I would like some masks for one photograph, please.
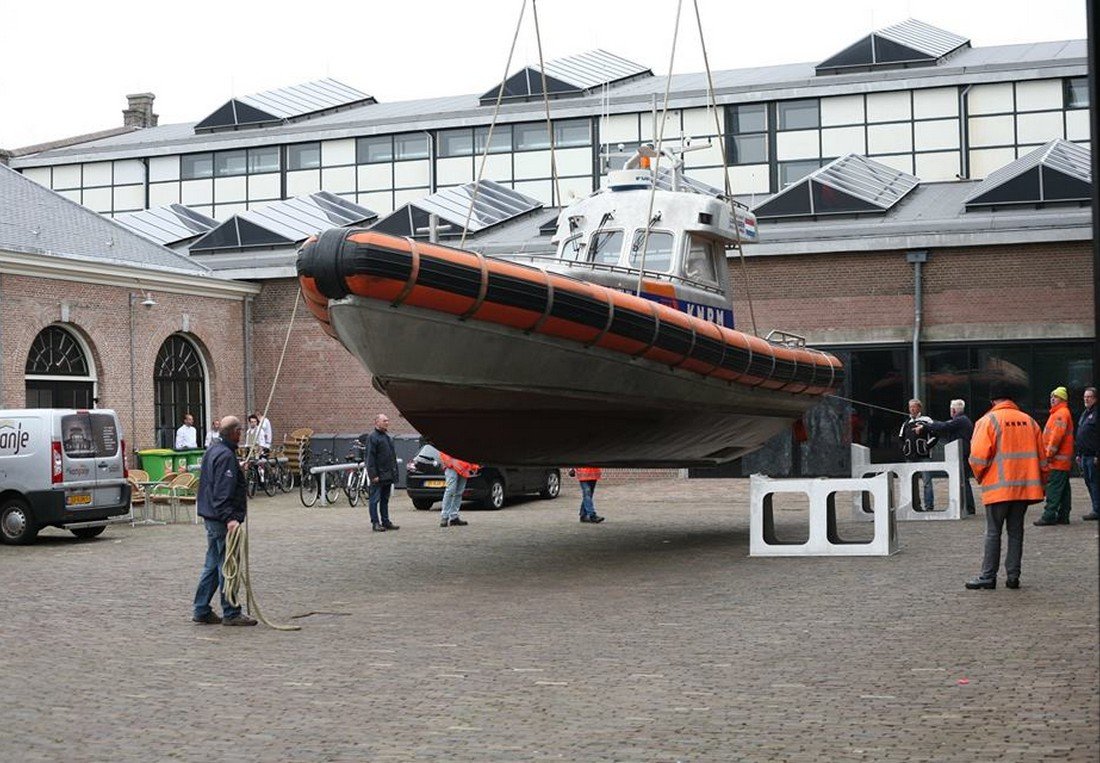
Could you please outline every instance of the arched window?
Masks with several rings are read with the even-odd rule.
[[[95,392],[95,378],[84,346],[76,336],[61,326],[53,325],[45,328],[34,339],[25,365],[26,405],[30,408],[68,408],[87,409],[93,407]]]
[[[182,422],[185,413],[191,413],[194,418],[200,444],[204,441],[205,403],[205,370],[198,350],[193,343],[183,336],[177,334],[169,337],[160,348],[154,368],[154,409],[157,442],[162,447],[172,448],[175,441],[175,432]]]

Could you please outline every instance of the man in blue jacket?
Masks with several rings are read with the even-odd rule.
[[[202,461],[197,500],[197,513],[204,518],[207,537],[207,551],[203,569],[194,598],[194,622],[202,624],[221,624],[227,626],[256,626],[256,620],[243,614],[240,607],[231,605],[225,597],[222,570],[225,555],[227,534],[245,521],[247,510],[246,483],[236,455],[242,429],[240,420],[232,415],[221,418],[220,440],[212,444],[205,453]],[[215,590],[221,590],[222,618],[213,612],[210,605]]]
[[[1097,391],[1095,387],[1087,387],[1084,392],[1084,402],[1085,408],[1078,421],[1075,446],[1077,460],[1082,472],[1091,500],[1091,511],[1084,516],[1084,520],[1100,520],[1100,462],[1097,457],[1100,453],[1100,415],[1097,403]]]
[[[974,428],[973,422],[965,415],[965,402],[960,399],[950,401],[950,409],[951,419],[943,422],[932,422],[925,425],[916,427],[918,435],[926,431],[936,435],[942,435],[946,444],[960,439],[963,462],[963,480],[965,484],[966,506],[966,513],[970,515],[975,514],[975,503],[970,480],[971,473],[969,465],[970,446]]]
[[[373,530],[378,532],[398,530],[399,526],[390,521],[388,507],[389,497],[397,477],[397,461],[395,448],[392,437],[388,435],[389,418],[384,414],[377,414],[374,424],[374,430],[365,437],[365,453],[366,469],[370,483],[368,507]]]

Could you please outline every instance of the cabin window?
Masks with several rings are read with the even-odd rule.
[[[715,265],[717,259],[714,255],[715,243],[696,236],[691,236],[683,270],[684,277],[692,280],[711,284],[715,284],[718,280]]]
[[[597,232],[592,236],[589,260],[597,264],[618,265],[623,241],[623,232],[619,230],[606,230]]]
[[[646,238],[644,228],[635,231],[630,251],[630,266],[656,272],[668,272],[672,263],[673,243],[673,236],[670,232],[650,231],[646,243],[646,250],[643,264],[641,251],[643,242]]]
[[[578,234],[567,238],[561,245],[559,252],[559,258],[565,260],[584,260],[584,246],[582,242],[582,236]]]

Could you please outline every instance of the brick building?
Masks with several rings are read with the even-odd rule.
[[[896,417],[865,403],[900,412],[913,394],[924,398],[931,416],[945,419],[950,398],[963,397],[981,414],[989,380],[997,376],[1018,382],[1027,408],[1042,418],[1049,388],[1066,383],[1076,403],[1083,385],[1093,382],[1094,327],[1088,65],[1085,40],[973,48],[966,37],[910,20],[836,46],[840,52],[825,61],[713,73],[719,133],[702,73],[673,78],[665,134],[707,146],[686,156],[689,177],[723,187],[723,142],[731,186],[760,217],[760,242],[728,262],[739,329],[752,330],[748,296],[759,334],[783,328],[841,356],[852,371],[845,398],[818,406],[809,418],[811,441],[800,449],[805,472],[843,472],[846,442],[854,437],[886,453]],[[184,215],[191,234],[158,241],[188,256],[203,284],[236,279],[223,295],[196,294],[146,341],[147,354],[170,334],[191,335],[231,352],[231,337],[215,339],[183,327],[184,313],[208,334],[212,329],[199,305],[238,319],[240,404],[262,408],[271,387],[296,299],[295,246],[320,227],[415,219],[424,198],[473,181],[487,143],[486,177],[535,200],[537,207],[470,234],[466,246],[483,252],[554,251],[545,227],[562,203],[596,189],[620,152],[657,135],[653,98],[663,99],[666,81],[645,66],[597,51],[547,62],[554,116],[552,133],[544,122],[540,77],[525,69],[510,77],[491,143],[488,132],[500,83],[486,83],[486,93],[389,104],[333,80],[232,99],[191,124],[157,125],[151,93],[131,97],[124,129],[15,151],[10,165],[42,186],[148,235],[149,216]],[[364,370],[300,308],[270,414],[278,431],[309,425],[318,431],[357,432],[379,411],[397,415]],[[793,454],[790,442],[779,442],[738,469],[766,463],[771,473],[783,473]],[[4,366],[5,400],[15,399],[19,375]],[[304,205],[314,210],[289,228],[283,212]],[[9,276],[0,287],[7,322]],[[550,178],[551,141],[559,182]]]

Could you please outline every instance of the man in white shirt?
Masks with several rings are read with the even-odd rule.
[[[194,420],[192,414],[188,412],[184,415],[182,425],[176,430],[175,441],[175,450],[197,449],[197,432],[194,426]]]
[[[251,414],[248,419],[248,429],[246,433],[245,442],[246,447],[250,449],[254,446],[262,455],[268,455],[271,447],[271,428],[269,422],[265,419],[261,420],[258,414]]]

